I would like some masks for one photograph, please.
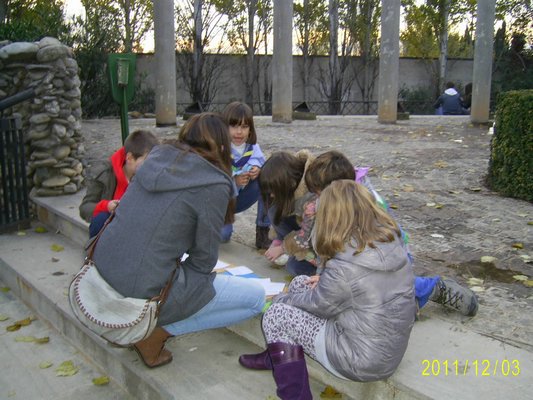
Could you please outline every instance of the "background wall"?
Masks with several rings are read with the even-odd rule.
[[[206,55],[211,62],[215,60],[220,63],[215,83],[215,87],[210,109],[217,110],[229,102],[236,100],[243,100],[245,93],[244,76],[246,61],[245,56],[235,55]],[[327,102],[327,98],[320,89],[321,83],[326,80],[325,72],[328,68],[328,57],[314,57],[310,70],[310,82],[307,86],[307,99],[303,94],[302,64],[303,60],[301,56],[294,56],[293,63],[293,100],[295,104],[306,101],[319,109],[321,103]],[[400,89],[416,90],[422,88],[427,90],[426,102],[434,102],[436,95],[442,91],[434,87],[431,69],[437,71],[437,60],[426,61],[412,58],[401,58],[399,66],[400,70]],[[452,80],[460,90],[472,80],[473,59],[448,59],[448,80]],[[138,54],[137,59],[137,78],[143,88],[155,89],[155,78],[153,74],[155,70],[155,58],[153,54]],[[353,80],[354,72],[361,68],[361,60],[355,56],[350,61],[345,74],[345,83],[350,89],[345,92],[342,102],[362,102],[361,91]],[[270,85],[271,61],[271,56],[256,56],[256,62],[260,65],[258,82],[254,91],[254,102],[264,102],[265,82]],[[185,55],[176,54],[177,74],[177,94],[178,112],[191,102],[184,77],[187,73],[182,67]],[[374,92],[371,97],[371,101],[377,102],[377,92],[378,82],[377,77],[374,83]],[[358,112],[345,112],[350,115]]]

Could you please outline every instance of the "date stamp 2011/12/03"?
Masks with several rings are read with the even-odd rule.
[[[421,361],[422,367],[421,376],[471,376],[482,377],[495,376],[510,377],[517,376],[521,373],[519,360],[514,359],[492,360],[487,359],[477,360],[469,360],[447,359],[443,360],[435,359],[425,359]]]

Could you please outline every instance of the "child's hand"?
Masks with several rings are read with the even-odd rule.
[[[265,256],[269,261],[274,262],[277,258],[283,254],[284,254],[284,250],[282,245],[271,245],[267,251],[265,252]]]
[[[319,281],[320,277],[320,275],[312,275],[314,276],[310,276],[306,281],[306,284],[310,286],[310,288],[315,288],[317,285]]]
[[[243,187],[247,185],[249,183],[250,179],[250,174],[249,172],[245,172],[241,174],[236,176],[235,177],[235,182],[238,187]]]
[[[108,202],[108,210],[110,213],[114,211],[117,207],[119,203],[119,200],[112,200]]]
[[[260,172],[260,168],[256,166],[252,166],[249,172],[249,176],[251,180],[254,180],[258,178]]]

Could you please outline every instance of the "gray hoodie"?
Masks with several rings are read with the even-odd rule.
[[[93,259],[103,278],[116,290],[124,296],[140,298],[149,298],[158,294],[175,267],[177,261],[185,252],[190,255],[181,265],[175,277],[169,297],[160,314],[159,324],[163,325],[184,319],[198,311],[214,297],[215,293],[212,283],[215,276],[212,270],[218,258],[218,248],[220,241],[220,232],[233,188],[230,176],[193,152],[186,152],[169,145],[160,145],[153,149],[135,175],[117,208],[115,218],[104,231],[95,249]]]
[[[414,278],[412,268],[401,240],[397,239],[390,243],[376,243],[376,249],[367,247],[360,254],[354,255],[356,245],[350,246],[327,262],[317,286],[313,289],[300,293],[291,293],[278,296],[274,301],[292,305],[326,319],[326,351],[329,362],[344,377],[357,381],[371,381],[388,378],[395,371],[405,352],[415,317]]]

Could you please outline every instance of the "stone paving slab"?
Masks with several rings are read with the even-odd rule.
[[[35,318],[34,313],[11,292],[0,291],[0,315],[9,318],[0,322],[0,357],[2,367],[0,375],[0,399],[48,399],[65,400],[72,399],[95,400],[107,399],[112,400],[125,400],[133,398],[113,380],[107,385],[97,386],[92,383],[93,379],[108,375],[82,354],[45,321],[38,318],[32,321],[30,325],[24,326],[17,331],[10,332],[5,329],[16,322],[30,317]],[[75,375],[62,377],[57,375],[56,369],[65,361],[72,361],[78,371]],[[48,343],[39,344],[32,342],[17,341],[31,336],[37,338],[50,338]],[[7,288],[4,282],[0,281],[0,288]]]

